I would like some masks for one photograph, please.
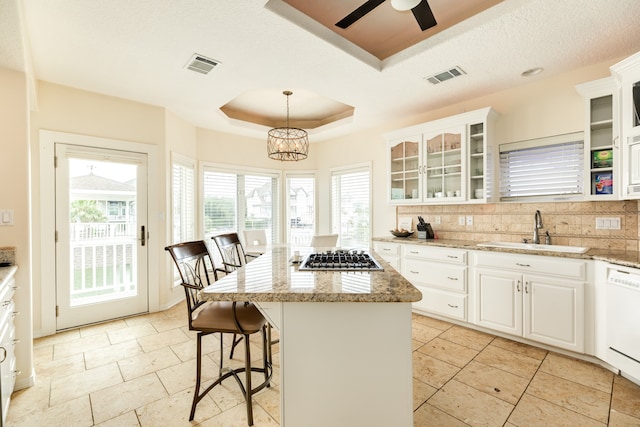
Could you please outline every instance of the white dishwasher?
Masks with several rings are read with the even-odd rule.
[[[610,265],[608,269],[607,290],[607,341],[609,358],[608,362],[620,370],[624,374],[640,381],[640,270]]]

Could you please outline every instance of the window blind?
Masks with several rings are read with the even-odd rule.
[[[205,237],[209,238],[214,235],[229,232],[237,232],[242,239],[244,230],[259,229],[265,229],[270,242],[277,242],[280,228],[279,223],[280,213],[279,204],[279,175],[266,173],[262,174],[249,171],[230,171],[224,168],[216,168],[209,166],[203,166],[203,228]]]
[[[347,169],[332,172],[332,232],[339,235],[339,245],[348,248],[366,248],[370,247],[371,229],[370,171],[370,167],[365,168]]]
[[[172,238],[174,243],[189,241],[195,239],[195,173],[193,164],[178,162],[174,162],[172,170],[172,223],[173,233]]]
[[[584,177],[583,172],[584,162],[583,141],[580,134],[571,134],[566,136],[533,141],[506,144],[500,145],[500,191],[501,199],[509,199],[546,196],[577,195],[582,194]]]

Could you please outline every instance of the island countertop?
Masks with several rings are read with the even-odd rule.
[[[295,249],[303,256],[316,251],[312,248],[282,247],[273,248],[234,273],[223,277],[202,291],[204,299],[224,301],[295,302],[415,302],[422,298],[421,292],[374,252],[370,252],[385,271],[362,272],[319,271],[299,271],[298,266],[289,262]]]

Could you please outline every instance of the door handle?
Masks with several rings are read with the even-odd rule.
[[[141,242],[141,246],[145,246],[146,242],[146,236],[145,227],[143,224],[141,227],[141,236],[140,240]]]

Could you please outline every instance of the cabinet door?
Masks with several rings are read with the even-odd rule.
[[[476,269],[476,302],[477,324],[496,330],[516,335],[522,335],[522,275],[518,273],[480,269]]]
[[[463,143],[466,139],[465,127],[461,126],[446,131],[428,135],[424,135],[426,150],[423,172],[426,191],[426,198],[433,202],[437,199],[460,200],[464,198],[463,190],[464,180],[462,179],[464,166]]]
[[[388,198],[390,202],[395,203],[413,202],[421,200],[420,176],[421,162],[420,164],[421,154],[421,136],[417,135],[411,137],[393,141],[388,144],[389,171],[389,191]]]
[[[529,339],[578,352],[584,352],[584,282],[560,280],[540,276],[524,275],[524,310],[525,323],[524,337]]]

